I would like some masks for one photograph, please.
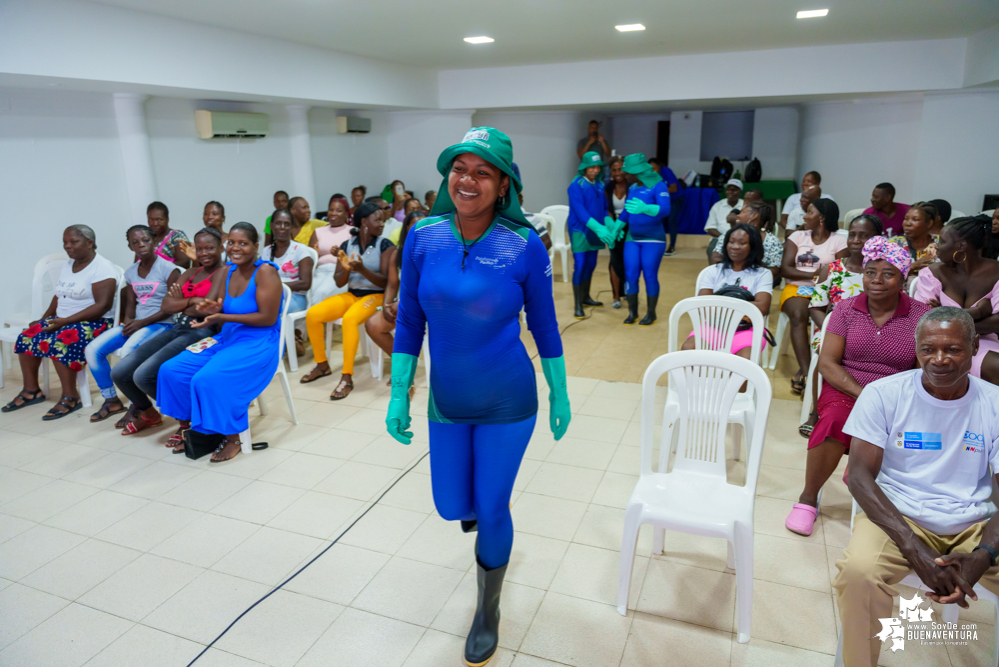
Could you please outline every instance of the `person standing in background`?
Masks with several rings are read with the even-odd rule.
[[[633,325],[638,316],[639,276],[644,275],[646,287],[647,305],[647,315],[639,322],[639,326],[649,326],[657,320],[656,309],[660,288],[658,278],[658,271],[664,252],[666,237],[662,221],[670,212],[670,199],[666,184],[659,175],[647,162],[643,154],[638,153],[626,156],[622,170],[630,186],[624,210],[618,219],[615,234],[627,223],[629,227],[625,240],[625,293],[629,309],[629,315],[622,324]]]
[[[599,131],[600,127],[600,123],[595,120],[591,120],[588,124],[588,133],[586,137],[577,142],[577,156],[581,161],[585,153],[593,151],[599,154],[601,161],[606,162],[607,157],[611,154],[611,148],[603,136]]]
[[[597,253],[606,245],[613,246],[616,240],[614,220],[608,214],[603,182],[600,178],[604,163],[596,151],[585,153],[577,171],[578,175],[568,187],[569,213],[567,222],[573,253],[573,269],[574,317],[581,320],[586,316],[582,306],[598,307],[604,305],[590,297],[590,284],[597,261]]]
[[[670,194],[670,200],[671,204],[669,218],[665,221],[669,239],[669,243],[663,256],[671,256],[675,254],[675,244],[678,233],[678,221],[682,196],[678,184],[678,180],[674,172],[659,158],[653,158],[648,161],[652,167],[657,170],[660,175],[667,184],[667,189]]]
[[[615,156],[609,161],[610,175],[605,192],[610,217],[617,221],[624,209],[629,187],[622,170],[623,164],[623,157]],[[621,307],[622,284],[625,278],[624,259],[624,244],[619,242],[614,245],[610,250],[609,272],[613,298],[612,307],[616,309]],[[627,226],[620,227],[622,232],[627,233]]]
[[[882,220],[886,236],[890,237],[894,235],[896,230],[901,230],[906,213],[911,206],[894,202],[895,188],[891,183],[883,182],[874,187],[870,201],[872,206],[864,210],[863,214],[875,214]]]
[[[289,194],[281,189],[273,194],[273,200],[274,210],[284,210],[288,209],[289,203]],[[264,229],[265,241],[265,245],[269,245],[272,241],[270,231],[271,216],[268,216],[265,222]],[[225,247],[223,243],[223,249]]]

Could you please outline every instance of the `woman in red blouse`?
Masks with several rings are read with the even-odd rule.
[[[904,292],[905,278],[912,261],[907,251],[878,235],[868,240],[863,247],[863,293],[840,301],[825,324],[825,336],[820,352],[818,369],[824,381],[817,407],[819,418],[809,438],[804,489],[785,522],[787,529],[802,535],[811,535],[818,512],[818,493],[835,470],[843,454],[848,452],[850,439],[842,429],[863,387],[878,379],[916,367],[915,330],[920,317],[931,308],[908,297]]]

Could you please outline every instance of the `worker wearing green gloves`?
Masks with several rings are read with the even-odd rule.
[[[601,302],[593,300],[590,295],[590,286],[597,259],[598,251],[606,245],[612,247],[617,240],[614,230],[616,223],[607,213],[608,209],[604,185],[600,178],[604,164],[599,153],[592,151],[584,154],[578,169],[578,175],[568,187],[569,213],[567,224],[571,240],[574,264],[572,281],[574,297],[574,318],[579,319],[586,317],[582,306],[603,306]]]
[[[659,293],[658,272],[665,248],[666,236],[662,222],[670,214],[670,200],[668,186],[646,160],[643,154],[638,153],[626,156],[622,170],[630,186],[624,210],[619,217],[619,222],[628,223],[629,227],[624,246],[625,274],[625,295],[630,313],[624,324],[633,325],[638,316],[639,276],[644,275],[647,299],[647,315],[639,322],[639,326],[649,326],[657,320],[656,309]]]
[[[509,505],[514,481],[534,429],[538,407],[535,369],[520,339],[519,312],[524,309],[549,388],[550,426],[556,440],[564,435],[571,419],[564,360],[552,294],[552,268],[545,246],[521,213],[517,195],[523,187],[511,166],[513,158],[509,137],[492,127],[471,128],[460,143],[445,149],[436,164],[444,179],[431,215],[410,228],[404,248],[396,332],[392,362],[392,390],[386,423],[391,436],[407,445],[412,441],[409,393],[426,328],[429,333],[429,351],[433,359],[428,410],[433,495],[438,514],[448,520],[460,520],[465,531],[477,530],[478,604],[464,650],[467,665],[483,665],[491,659],[498,646],[500,593],[512,547],[514,531]]]

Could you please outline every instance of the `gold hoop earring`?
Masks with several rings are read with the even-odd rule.
[[[967,260],[967,255],[965,251],[961,250],[960,251],[956,251],[953,258],[954,262],[958,264],[962,263]],[[962,253],[963,257],[959,260],[955,257],[958,252]]]

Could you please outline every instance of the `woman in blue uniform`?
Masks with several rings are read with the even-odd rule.
[[[616,222],[607,214],[607,202],[603,181],[599,180],[604,164],[599,153],[591,151],[584,154],[578,170],[578,177],[573,180],[568,189],[569,211],[567,226],[570,234],[574,263],[572,280],[575,306],[574,317],[579,320],[586,316],[582,306],[603,306],[601,302],[590,299],[590,286],[593,272],[596,266],[598,251],[606,245],[613,247],[615,240],[612,230]]]
[[[623,321],[625,325],[633,325],[638,316],[639,276],[643,275],[645,280],[648,312],[640,322],[639,326],[647,326],[656,322],[656,308],[659,292],[658,271],[665,249],[666,237],[662,221],[670,214],[670,197],[667,185],[646,160],[643,154],[637,153],[626,156],[622,170],[630,186],[624,210],[618,220],[629,225],[629,230],[625,238],[624,254],[625,262],[625,293],[630,315]]]
[[[182,421],[189,421],[193,430],[200,433],[226,435],[225,445],[210,458],[215,462],[231,459],[240,452],[239,434],[248,429],[248,405],[262,393],[273,377],[277,365],[283,286],[276,264],[257,259],[259,246],[257,230],[249,223],[239,222],[230,229],[227,245],[228,270],[216,272],[211,290],[206,298],[197,303],[197,311],[205,315],[204,320],[191,324],[192,329],[222,324],[221,333],[190,346],[200,349],[196,353],[189,348],[161,365],[157,380],[157,399],[163,413]]]
[[[386,423],[391,436],[407,445],[411,442],[408,390],[412,382],[426,326],[428,330],[432,370],[428,411],[433,495],[438,513],[447,520],[461,520],[465,531],[477,530],[478,606],[465,646],[465,662],[473,666],[486,664],[497,650],[500,593],[512,547],[513,527],[509,504],[515,478],[535,425],[538,406],[534,367],[520,339],[519,312],[524,308],[550,391],[550,426],[557,441],[565,433],[570,417],[564,360],[552,295],[552,267],[543,243],[522,214],[516,196],[523,187],[511,168],[513,156],[509,137],[494,128],[482,127],[470,129],[461,142],[444,150],[436,164],[444,179],[431,215],[413,226],[405,243],[392,367],[392,390]]]

